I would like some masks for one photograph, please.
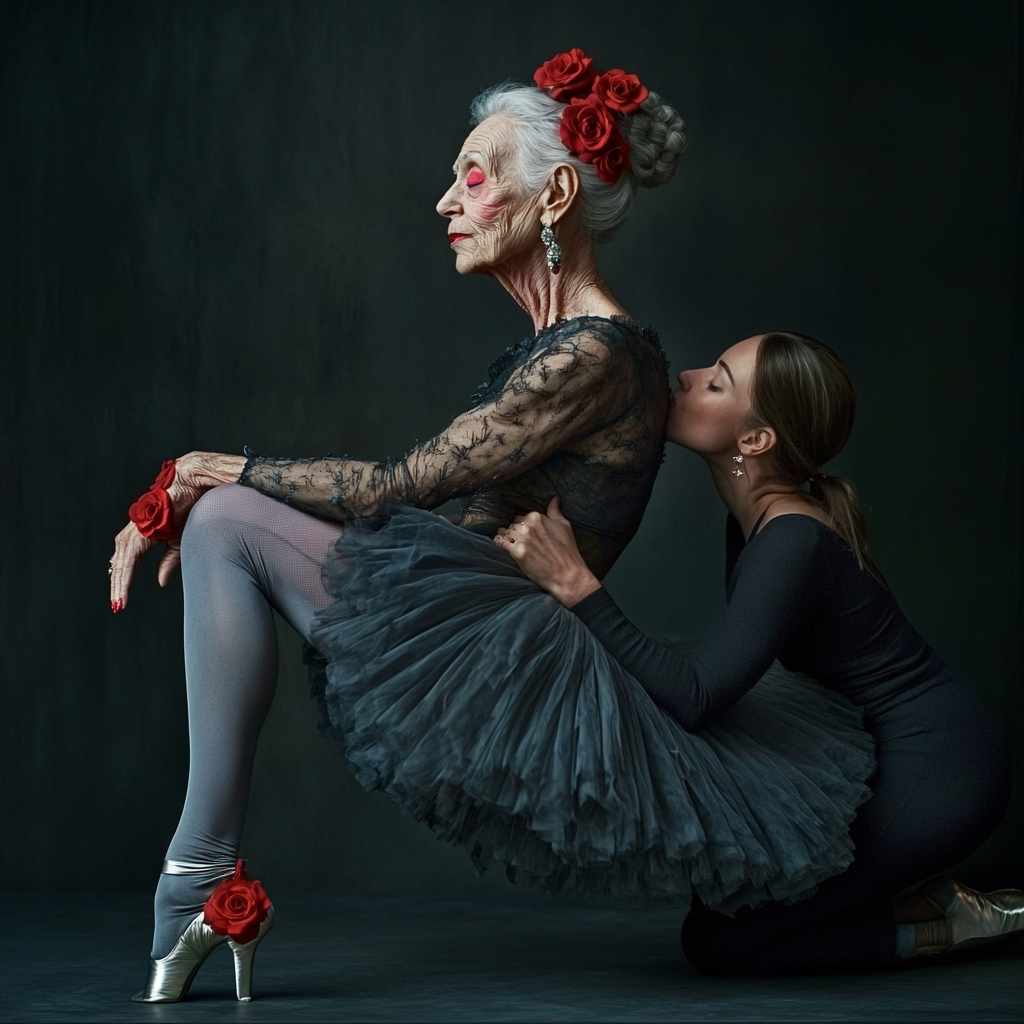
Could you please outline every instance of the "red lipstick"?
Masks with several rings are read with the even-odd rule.
[[[471,237],[469,234],[455,232],[450,232],[448,235],[451,246],[466,238]]]

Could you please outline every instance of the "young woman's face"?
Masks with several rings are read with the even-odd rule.
[[[450,220],[448,230],[449,244],[456,254],[456,268],[461,274],[486,273],[508,262],[531,246],[539,250],[539,224],[531,197],[525,195],[519,182],[516,160],[516,137],[511,123],[505,116],[495,115],[486,119],[470,133],[453,168],[456,180],[437,204],[437,212]]]
[[[763,334],[745,340],[729,348],[714,365],[703,369],[685,370],[678,375],[679,387],[673,391],[666,429],[667,440],[703,455],[728,454],[736,451],[738,438],[748,420],[750,409],[750,384],[754,370],[757,351]]]

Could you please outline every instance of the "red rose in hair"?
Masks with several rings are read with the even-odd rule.
[[[633,114],[648,97],[650,91],[643,86],[635,75],[627,74],[624,70],[616,68],[610,70],[599,77],[593,87],[594,94],[608,107],[623,114]]]
[[[129,509],[128,516],[143,536],[157,540],[169,540],[173,535],[173,510],[168,492],[162,488],[145,492]]]
[[[150,486],[149,490],[154,491],[161,489],[166,490],[172,485],[176,476],[176,460],[164,460],[160,471],[154,483]]]
[[[592,162],[601,180],[612,183],[616,182],[622,173],[632,171],[628,156],[629,149],[628,144],[619,138],[615,138],[600,154],[596,155]]]
[[[551,97],[557,100],[568,100],[574,97],[582,97],[589,94],[598,73],[591,68],[592,60],[580,48],[573,48],[566,53],[559,54],[542,64],[534,74],[534,80],[540,89],[549,89]]]
[[[238,860],[234,876],[222,882],[215,888],[204,906],[204,922],[217,934],[226,935],[239,944],[249,943],[258,935],[261,924],[267,917],[272,902],[258,880],[250,880],[244,869],[245,860]]]
[[[615,133],[615,124],[614,117],[600,101],[592,96],[585,99],[572,99],[563,111],[559,128],[560,138],[567,150],[584,162],[591,163],[599,152],[604,149]]]

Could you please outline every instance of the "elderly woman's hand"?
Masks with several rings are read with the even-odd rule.
[[[194,452],[175,460],[175,479],[167,489],[171,503],[173,518],[173,536],[166,543],[166,548],[159,563],[157,575],[159,586],[165,587],[180,563],[180,550],[181,536],[191,508],[208,487],[219,481],[210,481],[204,472],[204,453]],[[129,591],[138,562],[151,549],[161,541],[143,536],[132,521],[115,537],[115,552],[109,563],[111,609],[116,613],[126,608]]]
[[[553,596],[566,607],[571,607],[599,588],[601,584],[586,565],[576,545],[571,525],[561,513],[558,498],[554,497],[548,507],[546,515],[534,512],[518,517],[509,527],[500,529],[493,541],[510,553],[530,579]]]

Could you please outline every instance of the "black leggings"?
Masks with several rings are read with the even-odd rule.
[[[1003,735],[971,687],[952,673],[949,679],[887,715],[873,727],[878,744],[878,768],[872,784],[872,797],[862,806],[850,831],[855,843],[855,861],[845,873],[822,883],[812,898],[791,906],[773,904],[729,918],[695,903],[683,925],[681,940],[687,959],[702,972],[733,975],[771,975],[841,969],[875,968],[897,963],[893,895],[948,868],[978,847],[992,832],[1005,811],[1010,789],[1010,759]]]

